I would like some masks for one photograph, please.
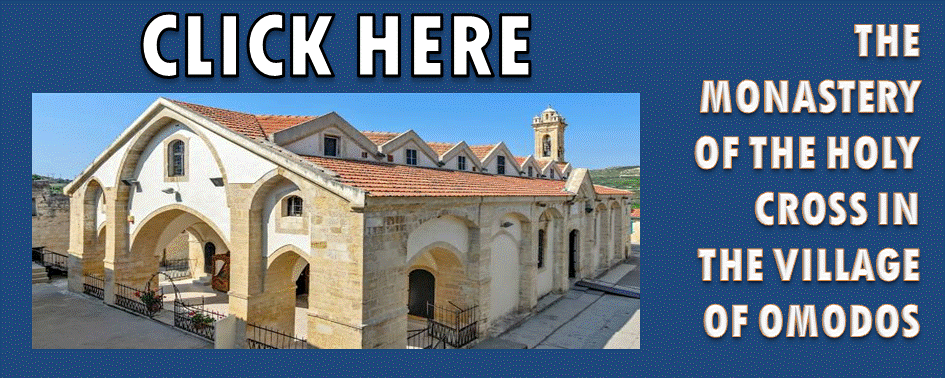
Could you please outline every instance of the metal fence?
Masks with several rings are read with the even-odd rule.
[[[32,261],[47,268],[48,270],[60,273],[61,274],[68,274],[69,256],[65,254],[60,253],[49,250],[44,247],[32,248]]]
[[[424,329],[410,330],[408,332],[407,343],[408,349],[446,349],[446,343],[442,340],[434,338],[432,334],[428,332],[428,328],[422,328]]]
[[[477,339],[478,335],[478,306],[463,309],[451,303],[455,308],[454,309],[441,307],[428,302],[428,313],[433,315],[428,322],[429,323],[428,330],[432,337],[443,341],[448,345],[455,348],[460,348],[468,344]]]
[[[478,328],[479,322],[477,306],[464,309],[450,303],[454,308],[439,307],[431,303],[427,303],[428,320],[424,329],[408,331],[407,346],[412,349],[460,348],[478,339]]]
[[[247,342],[249,349],[310,349],[311,347],[305,340],[268,328],[247,323]]]
[[[83,284],[83,291],[84,293],[99,299],[104,299],[104,278],[91,275],[92,274],[85,274]]]
[[[138,289],[118,283],[116,283],[116,294],[115,305],[145,316],[153,317],[163,309],[163,302],[158,300],[145,303],[141,297],[146,295],[146,290]],[[163,297],[163,288],[151,292],[158,296]]]
[[[198,305],[189,305],[178,299],[174,299],[174,326],[178,328],[210,340],[214,340],[215,332],[215,323],[220,320],[226,317],[226,315],[209,310],[204,309],[202,304]]]
[[[164,273],[168,278],[173,280],[191,277],[191,273],[190,268],[193,264],[194,260],[186,259],[170,259],[172,260],[162,259],[160,263],[160,271]]]

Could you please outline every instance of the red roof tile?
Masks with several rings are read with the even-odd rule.
[[[264,131],[268,134],[274,133],[300,124],[318,118],[315,116],[291,116],[269,115],[255,115],[256,119]]]
[[[453,143],[433,142],[427,142],[428,146],[440,157],[456,145]]]
[[[398,133],[386,132],[362,131],[362,134],[378,146],[388,142],[401,134]]]
[[[638,207],[637,209],[633,209],[630,214],[631,217],[640,217],[640,210]]]
[[[515,156],[514,158],[517,162],[519,166],[523,166],[521,165],[524,164],[527,159],[527,157],[523,157]]]
[[[485,158],[488,153],[492,151],[497,145],[478,145],[469,147],[472,151],[477,157],[477,158],[481,160]]]
[[[303,158],[321,167],[331,170],[338,174],[337,180],[342,183],[365,190],[372,196],[450,196],[454,197],[473,196],[566,196],[571,195],[564,191],[565,181],[504,176],[391,164],[308,156]]]
[[[598,185],[594,185],[596,193],[602,195],[629,195],[632,193],[629,191],[623,190],[604,186]]]
[[[264,139],[267,135],[311,120],[317,118],[317,116],[291,116],[269,115],[256,115],[200,105],[187,103],[179,101],[171,100],[169,101],[184,107],[201,115],[225,127],[251,138],[259,138]]]

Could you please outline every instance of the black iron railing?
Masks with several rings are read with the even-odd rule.
[[[214,340],[215,330],[215,323],[219,320],[226,318],[224,314],[204,309],[202,305],[189,305],[180,300],[174,299],[174,326],[178,328],[210,340]]]
[[[461,348],[476,340],[478,336],[479,319],[477,306],[464,309],[450,302],[451,308],[437,306],[431,303],[427,303],[427,319],[426,328],[408,331],[407,343],[408,348],[415,349],[454,348]]]
[[[68,274],[69,256],[67,255],[49,250],[44,247],[32,248],[32,261],[47,268],[48,270],[57,272],[63,274]]]
[[[474,306],[469,308],[463,309],[451,303],[449,304],[455,308],[447,308],[428,303],[428,312],[431,316],[428,320],[428,332],[433,337],[444,342],[451,347],[456,348],[460,348],[472,342],[478,338],[478,306]]]
[[[169,279],[175,279],[186,278],[191,276],[190,268],[192,264],[190,259],[163,259],[160,263],[160,271],[164,273]]]
[[[247,342],[249,349],[310,349],[311,347],[305,340],[268,328],[247,323]]]
[[[408,349],[445,349],[446,345],[445,341],[435,338],[429,331],[427,327],[423,329],[411,330],[408,331],[407,343]]]
[[[84,293],[99,299],[104,299],[104,278],[95,276],[90,274],[85,274],[83,284],[83,291]]]
[[[154,317],[157,313],[163,309],[163,301],[154,299],[150,300],[146,299],[149,295],[147,290],[138,289],[118,283],[116,283],[116,294],[115,305],[136,313],[149,317]],[[163,298],[163,288],[150,292],[151,298]]]

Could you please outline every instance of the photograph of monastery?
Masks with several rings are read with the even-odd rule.
[[[602,184],[603,176],[566,160],[571,132],[594,133],[594,125],[570,124],[564,115],[535,95],[531,116],[507,127],[508,138],[533,140],[533,150],[513,152],[506,143],[468,144],[462,138],[475,137],[475,128],[455,129],[453,142],[427,141],[409,127],[382,132],[364,130],[335,112],[317,115],[262,115],[154,96],[151,103],[127,127],[71,180],[33,179],[33,348],[251,348],[262,349],[373,348],[431,348],[639,347],[639,167],[615,171],[613,178],[635,183],[636,187],[617,188]],[[583,340],[554,331],[566,327],[589,327],[581,313],[606,320]],[[61,341],[62,331],[89,328],[81,322],[95,322],[95,330]],[[586,307],[567,317],[552,313],[573,307],[572,302]],[[95,341],[96,336],[116,332],[108,341]],[[76,306],[63,313],[60,304],[69,302]],[[81,133],[83,124],[62,133]],[[618,149],[639,152],[639,144]],[[121,333],[130,327],[139,331],[130,336]],[[38,112],[34,103],[34,139]]]

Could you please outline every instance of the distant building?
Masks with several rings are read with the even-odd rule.
[[[69,197],[52,189],[50,181],[45,180],[32,180],[32,248],[43,247],[49,250],[63,254],[67,254],[69,247],[69,234],[70,220]]]

